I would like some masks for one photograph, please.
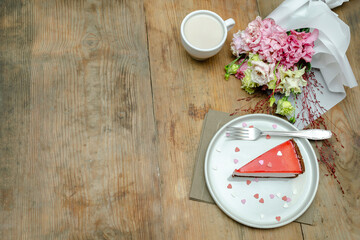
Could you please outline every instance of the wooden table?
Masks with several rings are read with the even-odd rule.
[[[315,202],[316,213],[314,226],[294,223],[272,230],[262,230],[246,227],[230,219],[215,205],[188,200],[195,158],[204,116],[209,109],[231,112],[238,106],[237,98],[247,95],[240,88],[240,81],[233,79],[227,82],[223,80],[223,66],[233,59],[227,46],[219,54],[205,62],[194,61],[186,53],[180,43],[179,31],[180,23],[187,13],[199,9],[208,9],[216,12],[225,19],[231,17],[235,19],[237,25],[230,32],[225,46],[230,44],[232,34],[245,26],[258,15],[267,16],[281,1],[251,0],[221,1],[163,1],[159,0],[107,1],[88,0],[70,1],[36,1],[4,0],[0,4],[0,239],[360,239],[360,173],[360,88],[346,89],[347,98],[324,115],[331,130],[337,133],[345,148],[339,148],[340,157],[336,157],[336,172],[346,194],[342,194],[337,183],[328,173],[324,165],[320,163],[320,184]],[[355,75],[359,80],[360,2],[353,0],[334,10],[351,27],[352,39],[347,54]]]

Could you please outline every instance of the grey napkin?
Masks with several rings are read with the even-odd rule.
[[[200,201],[207,203],[214,203],[214,202],[207,188],[205,180],[204,171],[204,164],[207,148],[212,138],[219,129],[225,124],[238,116],[231,116],[227,113],[211,110],[205,115],[199,146],[197,151],[194,172],[190,193],[190,199]],[[312,225],[314,221],[314,206],[313,202],[306,212],[300,217],[295,221],[297,222]]]

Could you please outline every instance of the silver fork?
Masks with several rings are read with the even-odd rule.
[[[331,131],[319,129],[315,129],[295,131],[261,131],[260,129],[253,127],[255,128],[226,127],[226,136],[233,139],[246,140],[250,140],[250,141],[258,139],[261,136],[268,136],[266,135],[275,136],[284,136],[289,137],[304,138],[314,140],[321,140],[330,138],[332,135]]]

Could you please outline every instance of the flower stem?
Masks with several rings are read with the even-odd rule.
[[[239,69],[243,64],[248,58],[249,57],[247,57],[246,56],[239,66]]]
[[[233,67],[238,60],[245,56],[245,54],[242,54],[234,60],[229,64],[225,66],[225,80],[229,80],[228,79],[231,74],[236,74],[233,71],[237,70],[243,63],[247,58],[246,56],[240,65],[236,64],[237,67],[234,69]]]
[[[275,88],[273,90],[271,96],[273,96],[275,92],[275,91],[279,84],[276,74],[277,69],[280,62],[279,60],[276,65],[273,73],[275,78],[276,78]]]

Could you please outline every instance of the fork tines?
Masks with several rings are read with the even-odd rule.
[[[231,132],[247,132],[252,129],[248,128],[234,127],[226,127],[226,131]]]
[[[233,127],[226,127],[226,135],[227,137],[238,138],[245,137],[249,135],[250,128]]]

